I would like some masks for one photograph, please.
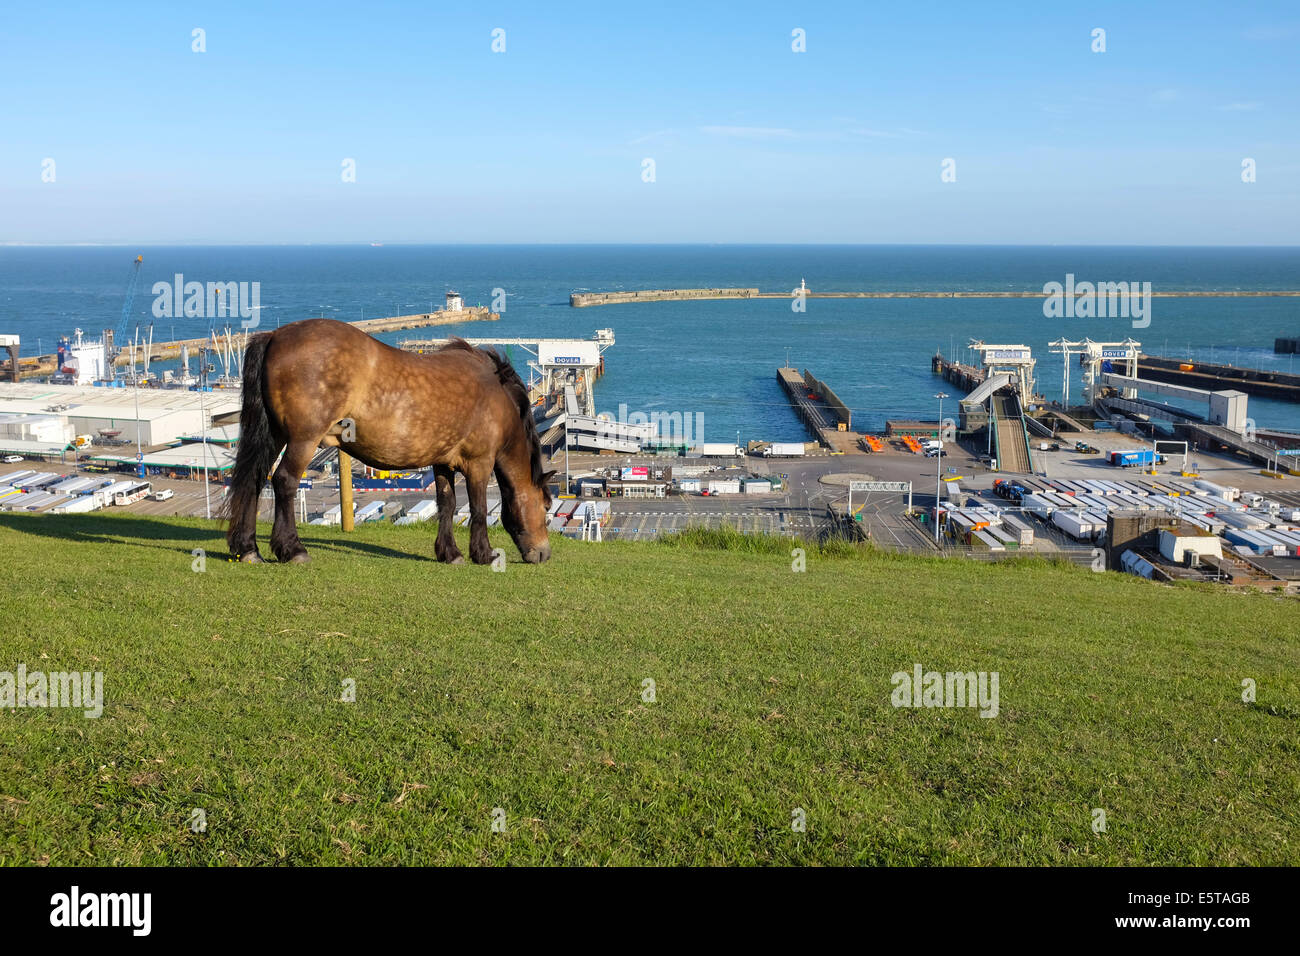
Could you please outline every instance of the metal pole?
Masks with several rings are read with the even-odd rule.
[[[137,459],[138,467],[143,473],[142,451],[140,431],[139,404],[138,403],[138,378],[136,374],[135,357],[135,350],[133,345],[132,352],[132,372],[135,413],[136,419]],[[137,340],[138,338],[138,326],[137,328]],[[143,477],[142,473],[138,477]]]
[[[569,441],[568,416],[566,410],[565,422],[565,495],[571,493],[571,482],[569,462]]]
[[[942,468],[943,427],[942,406],[942,401],[946,397],[946,393],[939,392],[935,397],[939,399],[939,436],[938,454],[936,458],[936,499],[934,513],[934,533],[936,547],[939,543],[939,519],[940,483]]]
[[[201,416],[201,453],[203,457],[203,469],[205,504],[205,513],[207,518],[211,520],[211,514],[209,488],[209,468],[210,462],[208,456],[206,434],[208,427],[208,422],[206,418],[204,390],[206,386],[206,372],[205,349],[199,349],[200,376],[199,388],[200,392]]]

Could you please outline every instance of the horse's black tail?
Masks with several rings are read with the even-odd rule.
[[[258,500],[269,471],[279,450],[279,445],[273,434],[264,396],[264,375],[265,353],[272,337],[272,333],[260,333],[250,339],[244,355],[242,371],[242,404],[237,455],[224,511],[230,522],[227,532],[227,542],[236,558],[254,548],[253,541],[256,523]]]

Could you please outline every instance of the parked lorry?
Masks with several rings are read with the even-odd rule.
[[[1195,487],[1211,495],[1229,502],[1236,502],[1241,496],[1240,490],[1234,486],[1223,486],[1205,479],[1196,479],[1194,483]]]
[[[1133,449],[1131,450],[1117,450],[1109,452],[1109,463],[1113,466],[1119,467],[1148,466],[1164,462],[1164,456],[1155,454],[1152,449]]]
[[[803,443],[771,443],[763,453],[765,457],[802,457],[805,453],[805,449]]]
[[[735,457],[743,454],[743,449],[734,444],[726,443],[704,443],[699,446],[697,450],[700,455],[706,457]]]

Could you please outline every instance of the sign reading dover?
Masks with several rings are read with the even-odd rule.
[[[888,492],[905,493],[911,491],[911,483],[900,481],[850,481],[849,486],[850,492]]]

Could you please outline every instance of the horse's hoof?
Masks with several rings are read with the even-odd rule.
[[[461,555],[457,555],[455,558],[451,559],[448,563],[452,565],[461,565],[465,564],[465,558]]]
[[[301,564],[310,563],[310,556],[305,552],[297,552],[284,563],[290,563]]]
[[[238,560],[242,563],[256,564],[257,563],[265,563],[264,560],[257,551],[251,551],[241,556]]]

